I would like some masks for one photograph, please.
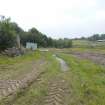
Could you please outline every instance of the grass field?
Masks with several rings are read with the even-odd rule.
[[[16,97],[15,101],[10,101],[11,99],[10,100],[6,99],[5,98],[2,102],[1,101],[2,105],[6,105],[4,104],[8,105],[5,103],[11,104],[12,103],[14,105],[30,105],[35,103],[43,105],[41,103],[41,101],[43,97],[44,96],[45,96],[47,91],[48,85],[48,81],[55,77],[60,71],[59,69],[60,69],[59,63],[57,62],[55,58],[54,59],[51,53],[40,53],[40,56],[44,56],[44,58],[47,62],[48,63],[44,66],[45,72],[39,79],[42,79],[37,82],[37,81],[33,83],[30,87],[27,88],[29,89],[24,90],[24,92],[18,94]],[[39,57],[39,51],[37,54],[36,52],[36,56],[38,54]],[[40,84],[40,81],[42,82]],[[29,57],[28,59],[30,59]],[[53,67],[54,65],[54,69]]]
[[[50,48],[48,52],[40,52],[38,51],[21,56],[14,58],[10,58],[3,56],[0,57],[0,79],[17,79],[21,77],[26,73],[28,73],[32,70],[33,64],[32,62],[36,62],[40,60],[44,62],[46,62],[43,67],[38,69],[43,69],[44,71],[33,83],[21,92],[16,95],[14,99],[11,100],[10,96],[2,100],[0,105],[51,105],[53,102],[58,102],[63,100],[64,103],[58,105],[105,105],[105,69],[104,65],[98,64],[96,64],[90,60],[83,59],[81,60],[78,58],[74,56],[69,53],[64,53],[67,52],[87,52],[87,51],[104,53],[104,49],[101,50],[97,48],[97,49],[76,48],[72,48],[70,49],[51,49]],[[57,56],[63,59],[67,64],[69,68],[67,72],[62,72],[61,69],[59,61],[56,60],[55,56],[53,56],[53,54],[57,54]],[[54,93],[50,92],[49,93],[49,88],[53,89],[51,85],[52,83],[55,87]],[[65,81],[65,83],[63,83],[61,87],[58,86],[59,82],[60,80],[60,82]],[[58,95],[59,89],[63,88],[62,87],[63,86],[64,90],[60,93]],[[46,100],[52,101],[47,104],[45,103]],[[35,64],[34,67],[36,67]],[[64,93],[68,92],[67,93],[67,94]],[[5,67],[7,68],[2,68]],[[57,91],[55,90],[58,89]]]
[[[82,105],[80,104],[87,105],[104,105],[105,103],[105,80],[104,73],[105,75],[105,70],[104,66],[94,64],[93,62],[86,60],[82,60],[78,59],[75,57],[71,55],[65,54],[60,54],[60,57],[64,59],[70,67],[71,68],[70,71],[65,78],[67,78],[70,82],[72,86],[72,89],[74,93],[73,94],[73,99],[72,97],[73,103],[70,105],[74,104],[72,105],[78,105],[76,104]]]
[[[99,42],[95,41],[81,40],[73,40],[73,47],[82,48],[92,48],[96,49],[97,48],[101,49],[105,48],[105,42]]]
[[[39,61],[37,60],[41,59],[41,55],[39,51],[35,51],[37,52],[31,52],[25,55],[16,57],[15,58],[11,58],[6,56],[0,56],[0,79],[5,79],[3,80],[10,79],[17,79],[22,76],[22,75],[26,73],[31,72],[32,66],[33,68],[33,63],[31,62]],[[29,66],[26,66],[27,65]]]

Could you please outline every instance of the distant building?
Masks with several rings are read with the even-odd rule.
[[[105,42],[105,40],[96,40],[99,42]]]
[[[37,43],[35,43],[27,42],[26,44],[26,48],[32,50],[36,50],[37,48]]]

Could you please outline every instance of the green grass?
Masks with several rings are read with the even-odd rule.
[[[24,61],[29,60],[39,59],[40,57],[40,52],[38,51],[34,51],[36,52],[31,52],[27,53],[24,55],[15,57],[11,57],[0,55],[0,65],[3,64],[12,64],[19,63]]]
[[[37,52],[31,52],[22,56],[15,57],[13,58],[5,56],[0,56],[0,79],[17,79],[24,74],[31,71],[29,70],[32,70],[33,64],[32,62],[34,62],[40,59],[41,57],[41,55],[39,51],[35,51]],[[29,66],[26,66],[27,65]]]
[[[67,54],[74,53],[80,53],[78,52],[83,53],[94,53],[105,54],[105,48],[102,49],[98,48],[67,48],[69,49],[65,48],[66,49],[60,49],[56,51],[53,50],[51,51],[56,53],[57,52],[69,53]]]
[[[65,77],[70,82],[72,86],[72,99],[71,97],[72,103],[69,105],[78,105],[76,104],[80,105],[82,104],[85,105],[105,105],[105,77],[104,78],[105,72],[105,68],[103,66],[97,65],[90,61],[86,60],[82,60],[78,59],[71,55],[63,54],[58,55],[63,58],[67,63],[70,67],[71,68],[70,70]]]
[[[85,48],[96,49],[105,49],[105,42],[99,42],[95,41],[81,40],[73,40],[73,47],[78,48],[83,48],[87,49]]]
[[[33,104],[43,105],[43,102],[42,101],[44,96],[46,95],[48,87],[48,82],[57,75],[59,74],[60,70],[60,66],[58,61],[56,61],[56,60],[52,55],[52,53],[47,52],[45,53],[41,53],[41,55],[43,55],[45,60],[46,60],[47,63],[40,69],[43,69],[43,67],[45,71],[43,75],[40,77],[42,81],[41,83],[35,81],[34,83],[20,94],[18,94],[15,100],[11,102],[8,103],[11,103],[13,105],[35,105]],[[4,103],[6,103],[6,100],[4,100]],[[4,105],[6,104],[1,104]],[[8,105],[7,103],[6,105]]]
[[[82,40],[73,40],[73,47],[80,47],[85,48],[86,47],[90,47],[92,43],[90,42],[92,41]]]
[[[22,66],[18,66],[22,64],[20,62],[21,60],[23,66],[23,64],[33,60],[38,60],[41,58],[43,58],[47,63],[41,68],[39,69],[44,69],[45,72],[40,77],[42,82],[38,82],[36,81],[30,86],[22,92],[19,93],[14,100],[10,101],[11,100],[3,100],[4,103],[0,105],[35,105],[33,104],[39,105],[43,105],[44,96],[46,95],[48,88],[48,83],[56,77],[61,77],[66,80],[69,84],[69,88],[71,92],[69,96],[68,95],[70,103],[70,104],[67,105],[105,105],[105,67],[100,65],[94,64],[92,61],[88,60],[81,60],[69,54],[59,53],[58,51],[57,55],[63,59],[65,60],[69,67],[69,70],[66,72],[61,72],[59,63],[52,55],[54,54],[50,52],[38,52],[34,53],[30,53],[29,55],[25,55],[20,57],[13,58],[15,59],[8,58],[11,62],[7,64],[10,65],[18,65],[17,69],[13,71],[13,70],[9,69],[11,74],[13,72],[13,73],[11,77],[13,77],[13,74],[17,76],[17,77],[19,76],[15,74],[20,74],[20,72],[22,76],[25,72],[29,72],[27,69],[28,67],[27,65],[25,69],[24,66],[23,67],[24,69],[21,69]],[[6,73],[6,71],[0,71],[1,75],[0,73],[1,77],[3,74],[7,76],[7,75],[9,72]],[[86,51],[83,48],[79,49],[73,49],[79,51],[82,49],[84,53]],[[1,65],[5,65],[6,64],[5,61],[3,63],[1,59],[0,61],[2,62],[1,64]],[[63,50],[70,51],[71,49],[68,50],[66,49]],[[32,65],[30,64],[29,68],[31,68]]]

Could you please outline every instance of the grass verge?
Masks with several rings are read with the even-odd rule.
[[[80,60],[73,56],[68,54],[57,54],[66,61],[70,68],[70,70],[65,77],[71,84],[72,88],[72,90],[73,94],[72,92],[71,104],[69,105],[78,105],[76,104],[81,105],[105,105],[105,76],[104,77],[105,73],[105,68],[103,66],[97,65],[90,61],[86,60]]]

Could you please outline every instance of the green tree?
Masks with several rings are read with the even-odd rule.
[[[6,48],[14,46],[15,43],[15,39],[16,35],[15,31],[12,26],[10,20],[10,18],[2,20],[0,22],[0,51],[7,49]]]

